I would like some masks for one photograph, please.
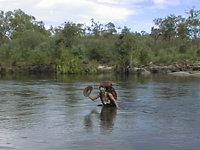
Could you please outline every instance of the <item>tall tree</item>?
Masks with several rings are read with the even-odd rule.
[[[13,12],[9,11],[8,12],[0,11],[0,37],[1,43],[3,43],[7,40],[9,39],[11,32],[10,33],[11,29],[11,23],[10,21],[13,17]]]
[[[154,39],[154,43],[155,45],[158,39],[162,34],[160,30],[161,29],[159,29],[152,27],[151,29],[151,33],[150,36]]]
[[[12,15],[13,16],[10,20],[10,29],[11,27],[10,36],[12,38],[17,38],[17,36],[21,34],[23,32],[27,30],[36,31],[48,36],[50,35],[50,32],[46,30],[43,22],[41,21],[36,21],[36,18],[34,16],[28,15],[21,10],[19,8],[18,10],[14,10],[14,11]]]
[[[194,38],[195,39],[200,37],[200,10],[196,10],[192,9],[190,10],[188,10],[190,11],[185,13],[189,14],[189,16],[187,20],[189,26],[190,34],[191,38]]]
[[[113,23],[109,22],[109,23],[105,25],[105,30],[104,31],[106,35],[112,35],[117,33],[117,29],[116,31],[115,26]]]
[[[187,21],[184,17],[183,19],[182,16],[178,16],[178,22],[179,20],[177,27],[177,36],[181,38],[183,40],[184,39],[188,39],[189,37],[189,29]]]
[[[95,21],[92,17],[91,22],[92,23],[90,28],[89,26],[88,29],[89,33],[95,36],[99,36],[102,35],[103,31],[103,24],[99,23],[100,22],[95,22]]]
[[[125,26],[122,30],[121,34],[119,36],[118,40],[116,42],[115,47],[117,55],[118,62],[123,69],[124,69],[131,65],[132,62],[134,49],[135,51],[137,47],[136,42],[135,35],[129,31],[131,30],[126,27]]]
[[[66,24],[65,22],[64,28],[61,28],[61,32],[58,34],[62,37],[60,38],[63,38],[64,47],[67,47],[71,48],[74,43],[74,41],[75,43],[77,39],[81,37],[85,34],[85,30],[81,27],[83,26],[82,24],[78,24],[67,22]]]
[[[160,18],[154,20],[155,25],[159,27],[158,28],[162,35],[163,39],[168,40],[170,40],[174,38],[176,34],[177,17],[173,15],[171,15],[165,18],[164,19]]]

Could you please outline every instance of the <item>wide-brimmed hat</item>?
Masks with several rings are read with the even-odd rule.
[[[93,89],[93,87],[91,86],[89,86],[85,88],[83,92],[83,95],[86,97],[88,97],[92,91]]]

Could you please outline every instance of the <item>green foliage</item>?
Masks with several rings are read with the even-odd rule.
[[[200,49],[198,49],[196,53],[197,53],[197,57],[200,57]]]
[[[64,47],[66,47],[71,48],[77,41],[82,35],[84,35],[85,32],[83,28],[82,30],[82,26],[84,25],[80,24],[77,24],[68,22],[66,23],[65,23],[64,27],[59,29],[60,30],[58,30],[56,35],[59,36],[60,36],[61,41],[59,42],[63,42]]]
[[[186,45],[181,45],[179,48],[179,52],[183,54],[185,54],[187,52],[188,48],[188,46]]]
[[[30,50],[27,52],[27,56],[26,63],[29,64],[49,64],[50,62],[49,58],[47,54],[47,53],[44,52],[39,50],[33,50],[35,51]]]
[[[120,64],[121,66],[128,67],[126,66],[131,65],[131,61],[134,50],[138,49],[137,48],[135,35],[130,33],[129,29],[128,29],[125,27],[122,31],[122,32],[119,36],[119,37],[116,42],[115,45],[115,49],[117,54],[118,64]]]
[[[101,61],[103,57],[105,54],[104,52],[103,54],[103,46],[102,41],[101,41],[97,39],[90,39],[92,40],[88,40],[86,44],[87,51],[86,53],[87,57],[91,60],[94,60]]]
[[[83,71],[82,68],[82,62],[81,64],[80,59],[72,54],[67,50],[66,49],[62,49],[61,56],[61,60],[60,58],[57,62],[57,72],[60,74],[68,74],[81,73]]]
[[[96,38],[92,39],[88,39],[86,44],[85,42],[86,53],[86,57],[90,60],[96,60],[103,63],[110,63],[108,62],[113,61],[113,57],[112,48],[113,50],[112,45],[113,47],[112,43],[109,42],[110,40],[106,38],[105,39],[103,38]]]
[[[139,55],[138,58],[141,65],[146,65],[150,63],[152,58],[151,54],[152,56],[152,54],[150,50],[146,49],[143,49],[139,51]]]
[[[107,28],[104,30],[104,35],[112,35],[117,33],[117,29],[116,31],[115,26],[113,23],[110,22],[104,26]]]
[[[93,18],[92,17],[91,22],[92,22],[91,27],[88,27],[88,31],[93,35],[96,36],[98,36],[102,35],[103,31],[103,24],[99,23],[100,22],[95,22]]]
[[[71,74],[80,73],[82,72],[81,65],[81,64],[77,58],[74,58],[70,59],[64,61],[66,62],[61,62],[63,63],[57,65],[57,72],[60,74]]]
[[[169,53],[167,50],[163,49],[159,51],[157,55],[154,59],[153,61],[154,63],[163,64],[169,64],[173,62],[172,58],[173,59],[172,55],[174,54]]]
[[[7,43],[2,45],[0,49],[0,58],[4,63],[9,64],[15,61],[20,61],[21,57],[21,52],[16,53],[17,50],[20,46],[19,42],[17,41],[19,40],[12,40],[14,41],[10,41]]]
[[[92,74],[98,73],[98,67],[97,69],[98,63],[99,62],[93,61],[88,65],[86,71],[87,69],[87,73]]]
[[[18,39],[21,46],[21,49],[24,50],[30,50],[28,49],[32,50],[36,49],[36,47],[40,45],[46,38],[39,32],[27,30],[26,31],[21,33],[18,37],[17,39]]]

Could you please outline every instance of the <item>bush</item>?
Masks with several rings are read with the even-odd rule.
[[[30,50],[27,52],[27,56],[28,56],[26,60],[26,63],[29,64],[49,64],[50,62],[49,58],[46,52],[45,52],[38,50]]]
[[[151,59],[152,55],[151,57],[151,51],[146,49],[141,49],[143,50],[140,50],[138,59],[139,59],[140,64],[143,65],[147,65],[149,62],[150,64],[150,62],[152,58]]]
[[[198,49],[196,53],[199,58],[200,56],[200,49]]]
[[[181,45],[179,48],[179,52],[183,54],[185,54],[187,52],[188,46],[186,45]]]
[[[108,63],[112,61],[113,59],[112,48],[112,44],[108,41],[105,39],[100,39],[102,38],[98,39],[98,38],[96,39],[92,39],[88,40],[85,47],[86,51],[86,56],[89,60],[93,61],[94,60],[99,61],[101,63]]]
[[[158,53],[156,57],[155,56],[154,61],[155,63],[168,64],[172,63],[173,59],[173,54],[168,52],[166,49],[161,49],[163,50],[158,51]]]
[[[65,49],[63,49],[61,55],[61,59],[58,59],[57,64],[57,72],[61,74],[70,74],[81,73],[83,72],[82,68],[82,64],[79,58],[75,56]]]

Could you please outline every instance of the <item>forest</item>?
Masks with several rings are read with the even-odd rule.
[[[100,65],[112,66],[116,72],[126,72],[127,68],[136,67],[142,67],[151,64],[160,64],[167,65],[177,63],[181,63],[199,61],[200,55],[200,11],[193,8],[185,12],[185,17],[171,14],[163,18],[157,18],[153,19],[154,25],[151,29],[151,34],[144,31],[140,32],[132,32],[130,28],[126,26],[122,27],[117,27],[111,22],[103,24],[91,18],[91,25],[87,26],[83,24],[70,22],[65,22],[61,25],[57,27],[50,26],[47,30],[43,21],[37,21],[35,17],[27,14],[20,9],[5,12],[0,10],[0,72],[22,72],[26,71],[39,72],[55,72],[61,74],[68,74],[97,73],[98,71],[97,67]]]

